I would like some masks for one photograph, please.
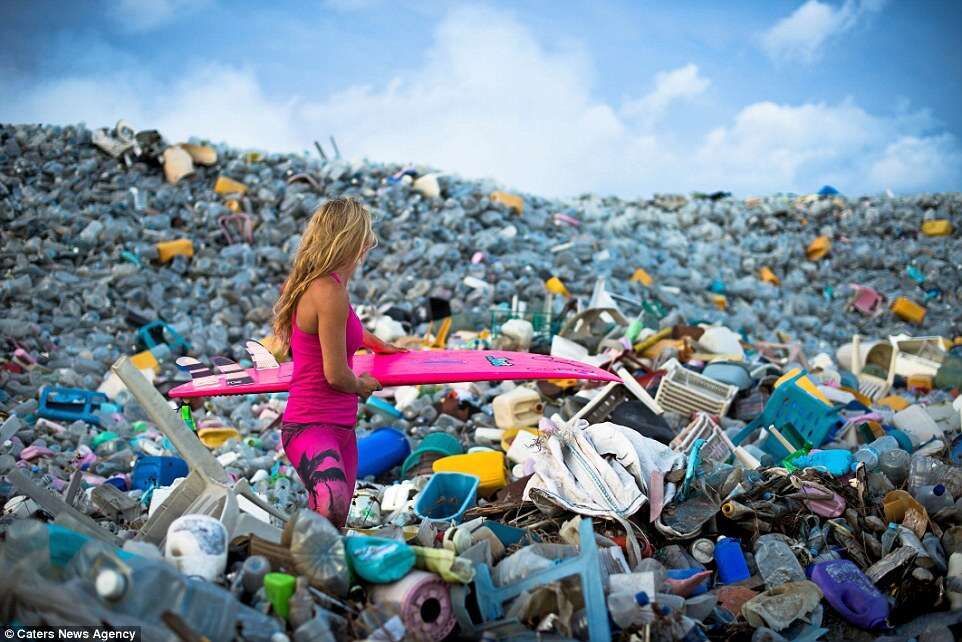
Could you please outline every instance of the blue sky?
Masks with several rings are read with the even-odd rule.
[[[508,187],[539,194],[565,196],[591,191],[633,197],[652,193],[727,190],[743,195],[781,191],[810,192],[829,182],[848,194],[960,190],[962,183],[962,62],[957,35],[962,23],[962,2],[827,0],[744,2],[504,2],[476,3],[343,0],[268,3],[208,0],[82,0],[71,2],[9,1],[0,6],[0,121],[112,125],[121,116],[140,128],[157,128],[172,142],[194,136],[267,151],[302,151],[333,133],[346,157],[424,164],[469,177],[491,177]]]

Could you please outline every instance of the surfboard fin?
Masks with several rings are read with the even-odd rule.
[[[231,359],[221,356],[213,356],[211,361],[220,373],[225,375],[225,382],[227,386],[232,386],[255,383],[254,381],[247,373],[245,369]]]
[[[180,368],[187,371],[191,376],[194,387],[204,387],[217,385],[219,381],[219,377],[211,372],[209,367],[192,357],[184,356],[176,359],[175,363]]]
[[[248,340],[245,345],[246,349],[254,362],[257,370],[272,369],[278,368],[279,364],[273,354],[262,344],[258,341],[254,340]]]

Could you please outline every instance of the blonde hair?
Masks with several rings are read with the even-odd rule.
[[[283,287],[282,293],[274,307],[273,333],[280,342],[281,351],[286,354],[290,345],[294,312],[301,297],[315,280],[328,275],[338,268],[355,265],[376,243],[370,213],[364,206],[352,198],[336,198],[321,205],[313,214],[304,232],[289,276]]]

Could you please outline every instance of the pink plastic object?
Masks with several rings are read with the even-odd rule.
[[[531,353],[500,351],[453,350],[449,351],[425,351],[378,355],[355,355],[353,371],[357,374],[369,374],[385,386],[392,386],[481,381],[559,379],[580,379],[606,381],[622,381],[617,375],[573,360]],[[288,391],[293,368],[293,362],[284,362],[277,368],[247,371],[254,383],[228,386],[223,375],[219,376],[215,385],[198,386],[192,381],[171,389],[168,394],[172,398],[182,398],[279,392]]]
[[[856,291],[849,304],[859,312],[867,316],[875,316],[880,310],[884,297],[872,288],[855,284],[849,284]]]
[[[823,517],[830,518],[840,517],[844,512],[847,505],[845,499],[839,495],[822,487],[807,484],[803,482],[800,489],[800,493],[813,496],[816,498],[803,500],[803,503],[813,512]],[[830,494],[831,498],[822,499],[826,494]]]
[[[34,459],[41,457],[51,457],[55,455],[55,452],[45,447],[35,445],[31,445],[23,449],[20,454],[20,458],[25,461],[31,461]]]
[[[450,634],[456,623],[451,603],[449,588],[437,575],[419,570],[414,570],[397,582],[384,585],[376,585],[373,589],[373,602],[395,606],[400,612],[400,616],[411,639],[438,642]]]

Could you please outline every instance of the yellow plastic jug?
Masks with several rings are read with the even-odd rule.
[[[433,472],[456,472],[478,476],[479,480],[478,495],[483,496],[489,495],[506,486],[507,482],[504,453],[496,451],[485,451],[467,454],[444,457],[437,460],[433,463]]]

